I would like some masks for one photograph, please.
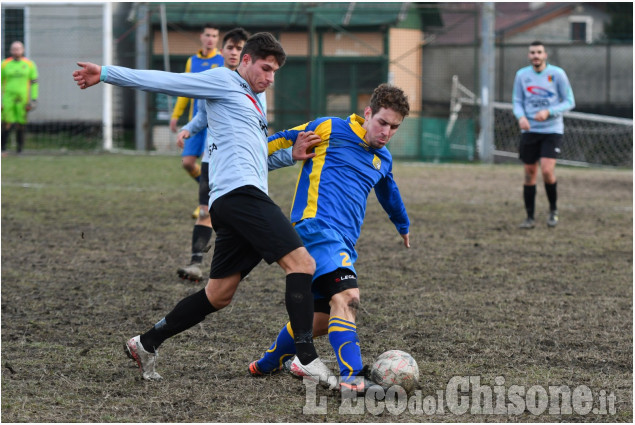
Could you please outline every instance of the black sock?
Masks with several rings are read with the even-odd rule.
[[[550,206],[550,210],[553,211],[557,210],[557,182],[555,182],[552,184],[545,183],[545,188],[547,196]]]
[[[24,128],[18,128],[16,131],[17,148],[17,152],[20,153],[22,152],[24,143],[24,132],[25,134]]]
[[[4,124],[2,129],[1,136],[1,148],[2,152],[5,152],[7,148],[7,146],[9,139],[10,132],[4,128]]]
[[[203,259],[203,254],[208,245],[212,235],[212,228],[207,226],[201,225],[195,225],[193,230],[192,237],[192,252],[191,259],[192,263],[201,263]]]
[[[294,336],[294,339],[297,355],[301,363],[305,365],[309,363],[318,357],[317,353],[313,344],[313,326],[314,304],[311,288],[312,275],[303,273],[291,273],[286,276],[286,285],[285,300],[286,306]]]
[[[523,192],[525,206],[528,218],[534,219],[535,205],[536,186],[534,185],[529,186],[525,184]]]
[[[205,293],[205,289],[204,289],[183,299],[177,304],[173,310],[156,324],[147,332],[140,337],[141,344],[149,352],[153,352],[167,339],[179,333],[184,331],[201,322],[210,313],[217,311],[210,303]]]

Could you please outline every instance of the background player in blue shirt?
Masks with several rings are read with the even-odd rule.
[[[346,119],[331,117],[320,118],[289,130],[279,132],[269,137],[269,152],[294,144],[301,132],[311,132],[322,141],[314,149],[315,157],[305,161],[299,175],[291,213],[291,221],[316,263],[312,289],[315,300],[314,336],[328,335],[339,365],[341,380],[340,387],[362,392],[366,390],[369,383],[365,377],[356,325],[356,316],[360,303],[360,296],[354,264],[357,258],[355,247],[365,216],[368,196],[373,188],[378,200],[402,237],[404,245],[409,248],[409,220],[399,191],[392,174],[392,157],[386,146],[409,112],[409,104],[402,90],[384,83],[374,90],[370,103],[364,110],[364,119],[354,114]],[[279,371],[285,362],[295,354],[292,328],[288,324],[283,327],[275,341],[260,360],[252,362],[249,366],[250,373],[255,376]],[[303,376],[296,357],[290,367],[292,374]]]
[[[201,48],[196,54],[188,58],[186,64],[184,72],[189,73],[190,72],[195,73],[223,66],[224,62],[224,58],[217,48],[217,44],[219,39],[219,29],[213,25],[209,23],[204,25],[200,36]],[[196,160],[203,154],[205,147],[206,131],[202,131],[195,134],[185,141],[182,153],[182,165],[189,175],[198,182],[200,181],[201,169]],[[193,99],[185,97],[178,97],[177,101],[174,107],[170,123],[170,128],[172,132],[176,132],[178,119],[182,116],[186,109],[189,109],[188,116],[189,121],[196,115],[197,109],[197,102]],[[193,214],[193,218],[197,218],[199,211],[198,207]],[[236,63],[234,68],[239,64]]]
[[[181,278],[195,281],[199,281],[203,279],[202,265],[203,255],[207,250],[212,234],[212,225],[208,209],[209,195],[209,168],[207,148],[207,143],[205,141],[200,169],[199,188],[199,206],[195,224],[192,232],[191,253],[190,263],[177,269],[177,273]],[[236,70],[240,61],[240,54],[249,35],[243,28],[236,28],[229,31],[224,35],[221,50],[224,66],[231,70]],[[205,110],[205,103],[204,99],[199,99],[194,118],[180,130],[177,136],[177,145],[182,148],[194,138],[201,136],[207,136],[207,118]],[[201,125],[196,125],[199,120]]]
[[[559,153],[564,131],[563,113],[576,107],[570,83],[564,70],[547,63],[547,55],[543,42],[535,41],[529,47],[529,60],[531,65],[521,69],[516,73],[513,90],[513,111],[522,133],[519,148],[519,158],[524,163],[525,175],[523,194],[527,218],[521,223],[520,228],[529,229],[534,227],[536,184],[539,162],[541,169],[545,188],[550,207],[547,223],[548,227],[555,227],[558,222],[557,199],[557,185],[555,173],[556,159]]]

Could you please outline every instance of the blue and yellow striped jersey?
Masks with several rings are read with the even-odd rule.
[[[355,244],[359,236],[366,209],[368,195],[373,188],[379,201],[400,234],[407,234],[409,230],[409,219],[399,191],[392,174],[392,157],[387,148],[375,149],[366,144],[364,140],[366,131],[362,126],[365,120],[354,113],[345,120],[337,117],[323,117],[288,130],[278,132],[268,138],[269,154],[292,145],[301,131],[312,131],[321,136],[322,142],[315,147],[316,156],[304,162],[298,178],[291,213],[291,221],[295,223],[308,218],[319,218],[333,224]]]

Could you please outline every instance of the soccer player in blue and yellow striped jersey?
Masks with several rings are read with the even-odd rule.
[[[196,73],[224,66],[224,58],[220,51],[216,48],[219,38],[219,29],[215,26],[209,23],[204,25],[200,36],[201,48],[198,52],[187,59],[184,73]],[[198,182],[200,182],[201,169],[196,160],[204,153],[207,131],[200,131],[189,138],[185,141],[182,153],[182,166],[190,176]],[[176,132],[178,120],[182,115],[189,106],[188,122],[197,114],[198,102],[194,99],[179,96],[174,107],[170,123],[170,128],[172,132]],[[193,214],[193,218],[197,218],[199,211],[198,207]]]
[[[315,301],[314,336],[327,334],[338,361],[340,372],[340,388],[350,388],[362,393],[369,382],[361,377],[363,367],[359,340],[356,327],[356,314],[360,304],[360,296],[354,264],[357,258],[355,247],[365,215],[368,196],[373,188],[378,200],[402,237],[405,246],[409,247],[409,219],[399,191],[392,174],[392,157],[386,146],[409,112],[409,105],[402,89],[382,83],[374,92],[369,106],[365,108],[363,118],[355,114],[347,118],[324,117],[273,135],[269,137],[269,153],[291,146],[301,132],[310,132],[322,141],[314,148],[315,157],[305,160],[299,174],[291,212],[291,221],[316,263],[312,289]],[[287,324],[281,330],[276,340],[259,360],[251,363],[249,368],[252,375],[262,375],[280,370],[284,362],[295,354],[291,327]],[[303,376],[301,364],[295,359],[290,367],[293,374]]]

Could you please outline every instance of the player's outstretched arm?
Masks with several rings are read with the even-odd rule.
[[[73,77],[77,84],[81,89],[85,89],[94,85],[100,83],[101,67],[102,66],[87,62],[79,62],[76,64],[82,68],[73,72]]]

